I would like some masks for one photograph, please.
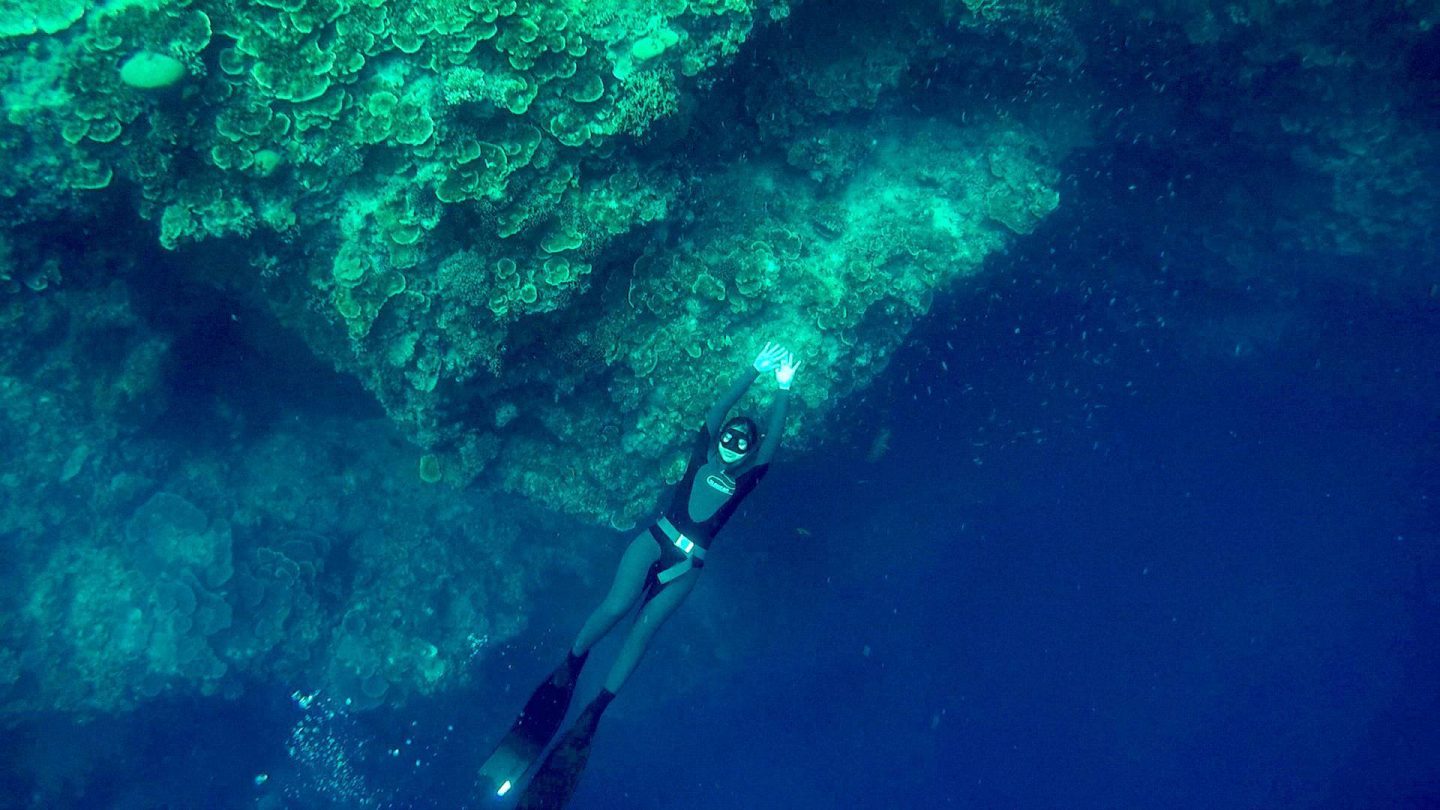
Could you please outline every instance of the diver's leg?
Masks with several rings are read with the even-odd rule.
[[[651,640],[660,627],[688,596],[700,577],[700,569],[693,569],[664,586],[641,610],[635,623],[631,628],[616,659],[606,679],[604,690],[616,694],[634,670],[643,656]]]
[[[537,687],[505,737],[481,767],[481,782],[491,795],[505,795],[537,758],[560,727],[569,707],[580,671],[591,645],[613,627],[627,612],[641,593],[651,564],[661,556],[658,544],[647,532],[636,538],[623,554],[610,593],[586,623],[576,644],[579,654],[572,651],[548,678]]]
[[[699,570],[691,570],[660,589],[658,593],[643,606],[600,693],[583,711],[573,727],[562,736],[538,770],[518,802],[517,810],[554,810],[568,805],[588,760],[592,741],[602,714],[639,661],[651,639],[664,621],[686,598],[698,579]]]
[[[572,655],[583,655],[601,638],[605,636],[630,610],[641,593],[650,567],[660,556],[659,544],[648,531],[643,531],[633,539],[623,554],[619,564],[610,590],[600,606],[595,609],[584,624],[570,650]]]

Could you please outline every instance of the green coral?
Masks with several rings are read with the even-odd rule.
[[[1059,194],[1052,188],[1057,178],[1054,172],[1016,154],[1014,146],[1006,145],[991,152],[988,161],[991,173],[1000,181],[986,192],[985,209],[989,216],[1019,234],[1026,234],[1032,231],[1039,221],[1052,212],[1059,204]]]
[[[84,0],[8,0],[0,10],[0,39],[24,36],[38,33],[55,34],[65,30],[83,17],[90,4]]]
[[[1035,223],[1057,204],[1043,156],[1023,135],[1010,154],[995,133],[1021,124],[976,123],[944,175],[881,188],[880,172],[913,179],[914,168],[892,162],[893,142],[857,113],[887,100],[919,62],[943,54],[945,15],[937,9],[847,9],[846,23],[756,69],[772,78],[748,97],[765,169],[705,172],[646,153],[640,143],[680,133],[663,128],[760,27],[786,18],[790,9],[772,3],[660,1],[618,5],[542,2],[376,5],[335,0],[253,2],[181,0],[157,6],[134,4],[96,10],[91,29],[62,41],[75,58],[53,62],[61,88],[80,104],[33,106],[9,125],[66,150],[61,188],[72,193],[124,183],[168,249],[227,238],[264,283],[235,285],[296,329],[308,344],[360,379],[416,442],[445,462],[444,481],[462,484],[483,466],[519,456],[457,416],[456,401],[527,389],[559,391],[573,408],[601,408],[572,398],[613,372],[648,379],[667,352],[682,351],[696,376],[733,354],[748,325],[781,312],[806,345],[858,351],[863,323],[882,307],[921,312],[933,288]],[[149,93],[124,85],[115,66],[138,52],[157,53],[186,67],[175,93]],[[514,367],[541,324],[571,324],[562,351],[572,365],[547,373]],[[602,490],[571,500],[605,516],[632,512],[641,485],[624,472],[614,485],[554,471]],[[631,234],[672,229],[677,244],[636,261]],[[555,501],[552,473],[532,471],[511,489]],[[570,426],[550,426],[542,409],[528,408],[558,447],[573,441]],[[756,210],[757,220],[733,222],[711,212],[726,204]],[[671,415],[694,404],[678,396],[658,405]],[[221,285],[244,273],[196,270]],[[700,322],[732,334],[728,341],[700,333]],[[926,229],[909,220],[933,207]],[[809,262],[810,271],[790,279],[789,268]],[[884,349],[895,329],[869,340]]]
[[[185,75],[185,66],[181,61],[167,54],[142,51],[126,59],[120,67],[120,77],[123,84],[142,89],[156,89],[173,85]],[[110,138],[96,138],[94,133],[89,134],[91,138],[100,142],[106,142],[119,134],[118,125],[113,130]]]
[[[548,428],[542,438],[520,436],[512,449],[531,459],[522,467],[506,467],[505,486],[560,508],[627,527],[643,514],[653,496],[644,481],[591,459],[578,467],[539,448],[569,442],[577,454],[617,413],[636,414],[626,437],[626,458],[647,457],[651,468],[672,467],[686,431],[684,415],[702,412],[714,395],[713,384],[770,335],[780,334],[822,370],[807,380],[807,400],[832,401],[868,384],[914,321],[929,309],[935,290],[979,269],[984,257],[1008,244],[1016,224],[997,221],[985,202],[1002,193],[1014,196],[1027,228],[1056,205],[1055,174],[1039,141],[1023,129],[991,122],[910,121],[899,136],[867,135],[873,145],[843,188],[833,191],[774,162],[742,164],[707,179],[696,193],[711,201],[711,217],[680,246],[654,250],[613,273],[622,281],[582,347],[551,347],[578,370],[598,361],[614,370],[603,394],[574,397],[559,409],[540,404],[536,415]],[[597,210],[608,210],[616,198],[602,192]],[[618,178],[610,190],[643,186]],[[653,389],[667,392],[663,402],[646,396]],[[759,192],[767,200],[763,208],[749,203]],[[808,419],[803,406],[796,414],[797,425]],[[681,362],[661,362],[682,352]]]

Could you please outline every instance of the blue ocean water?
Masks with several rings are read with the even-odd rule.
[[[653,714],[686,718],[674,729],[625,711],[641,755],[618,744],[598,753],[584,796],[594,806],[734,808],[740,795],[772,807],[1430,807],[1440,801],[1436,680],[1440,665],[1435,586],[1436,357],[1440,357],[1440,320],[1433,306],[1378,306],[1346,288],[1316,291],[1284,306],[1113,289],[1097,296],[1081,274],[1067,282],[1023,271],[992,288],[993,308],[933,326],[897,360],[890,391],[853,410],[854,420],[891,429],[891,451],[867,464],[864,443],[801,462],[756,497],[756,507],[806,532],[743,531],[745,551],[765,561],[755,570],[717,572],[705,608],[752,616],[752,657],[734,673],[714,673],[710,695],[658,703]],[[1244,330],[1196,336],[1196,324],[1243,308],[1287,325],[1257,354],[1244,350]],[[667,755],[684,758],[693,788],[682,800],[666,781],[620,776],[663,770]],[[1136,319],[1092,343],[1080,336],[1117,307]],[[667,688],[663,671],[643,676],[657,693]],[[1015,261],[1043,262],[1044,250]]]

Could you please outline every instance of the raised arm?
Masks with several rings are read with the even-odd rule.
[[[757,465],[769,464],[778,448],[782,439],[793,377],[800,364],[793,359],[793,355],[787,353],[775,371],[776,378],[779,389],[771,405],[767,421],[767,427],[756,460]]]
[[[756,464],[761,465],[770,463],[781,441],[787,411],[790,391],[786,388],[778,391],[770,407],[767,422],[765,433],[756,457]]]
[[[776,369],[784,355],[784,350],[775,343],[767,343],[750,368],[737,377],[726,392],[707,413],[705,424],[712,436],[718,432],[726,415],[742,399],[757,375]]]

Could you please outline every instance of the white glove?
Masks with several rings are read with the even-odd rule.
[[[767,342],[765,347],[756,358],[753,365],[756,372],[762,374],[776,369],[787,353],[780,345],[773,342]]]

